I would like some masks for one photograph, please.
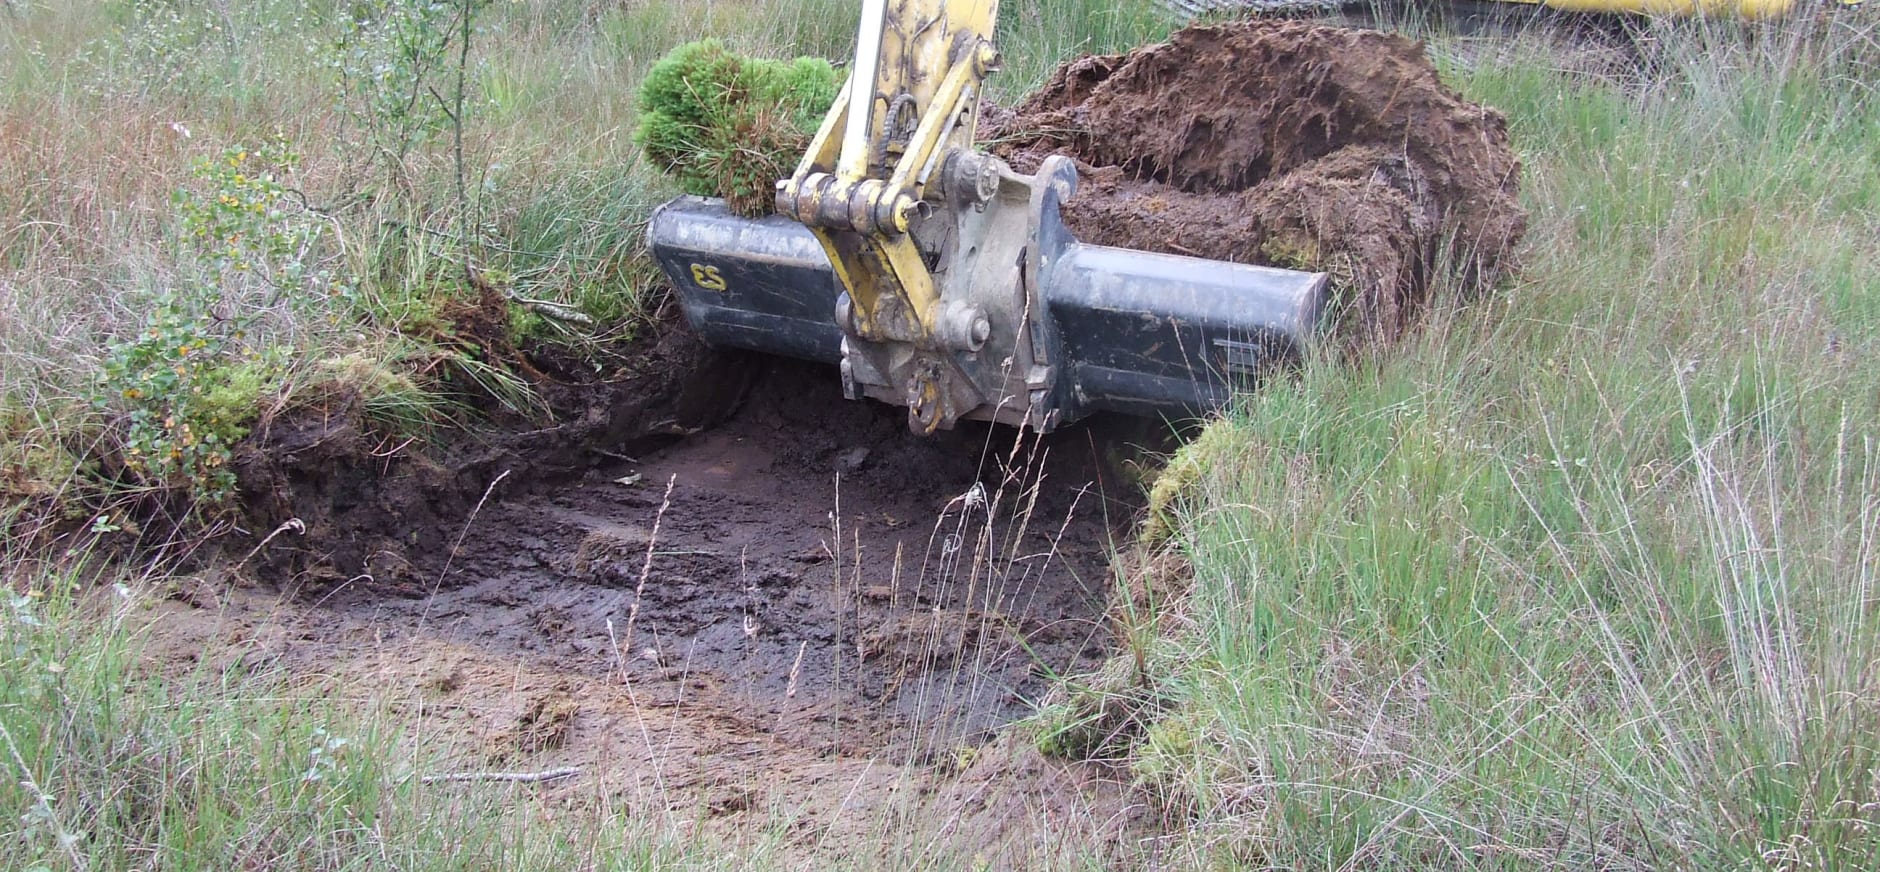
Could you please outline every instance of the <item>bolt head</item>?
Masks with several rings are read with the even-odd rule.
[[[893,228],[896,232],[905,233],[910,229],[912,219],[917,207],[917,202],[910,196],[904,194],[897,198],[892,207],[891,220]]]
[[[975,64],[980,75],[985,75],[998,69],[1001,59],[999,52],[990,42],[982,42],[978,45],[974,58]]]

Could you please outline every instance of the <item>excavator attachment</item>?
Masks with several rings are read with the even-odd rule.
[[[1048,156],[1030,176],[975,148],[979,81],[999,63],[989,38],[997,7],[986,0],[865,0],[852,74],[792,177],[778,182],[775,216],[753,219],[732,215],[719,200],[683,196],[658,208],[649,226],[650,249],[675,287],[692,327],[710,344],[837,363],[846,395],[905,406],[916,433],[951,428],[958,420],[987,420],[1047,431],[1101,409],[1148,415],[1202,412],[1311,345],[1323,306],[1326,275],[1084,244],[1075,240],[1060,218],[1060,204],[1074,195],[1078,177],[1069,159]]]
[[[676,288],[688,320],[701,338],[714,345],[838,364],[847,396],[916,407],[910,386],[921,367],[948,367],[964,375],[963,396],[936,425],[946,427],[959,418],[989,420],[1046,430],[1101,410],[1147,415],[1195,413],[1220,405],[1235,386],[1245,386],[1276,365],[1295,360],[1312,343],[1323,303],[1325,275],[1078,243],[1063,225],[1056,205],[1077,181],[1068,161],[1053,157],[1039,175],[1053,174],[1050,183],[1033,185],[1022,225],[979,228],[971,243],[942,252],[943,270],[970,275],[963,297],[946,301],[957,320],[940,333],[948,347],[922,349],[911,344],[871,342],[853,334],[853,307],[815,236],[800,223],[778,215],[753,220],[731,214],[719,200],[684,196],[659,207],[649,227],[652,252]],[[989,221],[990,210],[972,215],[970,224]]]

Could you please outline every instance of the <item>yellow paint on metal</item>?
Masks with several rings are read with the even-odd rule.
[[[849,79],[844,83],[800,161],[792,181],[798,180],[814,172],[833,170],[842,142],[841,133],[846,125],[849,106],[849,96],[852,90],[855,76],[852,72]]]
[[[936,318],[939,299],[932,277],[911,237],[902,235],[891,239],[872,238],[868,243],[878,247],[889,267],[900,281],[906,296],[920,322],[923,334],[931,334]]]
[[[890,193],[906,193],[918,196],[912,185],[914,173],[924,166],[933,153],[946,144],[940,139],[944,126],[956,114],[958,101],[976,77],[974,64],[969,61],[955,65],[946,76],[914,134],[908,151],[902,155],[889,182]]]
[[[949,145],[970,148],[976,133],[977,111],[959,108],[996,57],[989,44],[997,13],[997,0],[865,0],[851,76],[780,198],[800,206],[791,215],[805,222],[819,239],[854,307],[858,327],[868,333],[883,333],[889,325],[874,322],[885,310],[883,297],[893,295],[903,300],[921,338],[932,336],[939,300],[934,281],[912,240],[905,236],[914,202],[922,195],[923,180],[916,175]],[[870,189],[858,196],[872,213],[861,218],[885,218],[886,226],[868,234],[817,225],[823,198],[847,197],[867,182]],[[803,183],[814,173],[832,173],[836,182],[827,190],[802,191]],[[898,128],[904,114],[912,114],[912,130]],[[882,213],[874,208],[881,203],[893,204]]]
[[[952,58],[956,39],[989,39],[995,24],[997,0],[864,0],[861,26],[853,69],[856,82],[869,75],[866,90],[857,89],[852,96],[852,115],[846,122],[837,174],[847,180],[874,175],[873,170],[886,169],[887,157],[878,147],[888,139],[891,109],[897,98],[905,97],[924,115],[939,102],[935,99],[945,76],[956,59],[970,65],[972,57]]]
[[[727,291],[727,285],[717,266],[698,263],[691,263],[690,270],[694,284],[704,290],[723,292]]]

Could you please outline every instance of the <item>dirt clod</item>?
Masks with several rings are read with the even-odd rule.
[[[501,761],[561,748],[567,741],[571,724],[580,710],[579,704],[565,688],[557,687],[529,697],[514,721],[493,735],[488,744],[492,760]]]
[[[1488,286],[1513,265],[1513,251],[1527,223],[1516,197],[1520,165],[1510,147],[1503,115],[1463,99],[1440,81],[1421,44],[1404,36],[1293,21],[1247,21],[1185,28],[1166,42],[1121,55],[1085,57],[1067,64],[998,126],[999,151],[1020,170],[1031,171],[1046,156],[1059,153],[1079,162],[1080,190],[1063,208],[1063,219],[1083,242],[1331,273],[1346,339],[1391,339],[1404,331],[1438,279],[1453,275],[1465,293]]]

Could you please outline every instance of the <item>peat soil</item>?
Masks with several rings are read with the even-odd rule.
[[[466,772],[533,772],[574,765],[582,774],[543,788],[745,837],[785,821],[784,854],[895,850],[926,856],[958,847],[1023,866],[1059,845],[1078,853],[1108,842],[1141,811],[1102,767],[1045,760],[1018,734],[988,744],[998,728],[1028,714],[1058,674],[1091,670],[1107,653],[1108,556],[1139,508],[1140,486],[1116,480],[1128,441],[1167,429],[1163,425],[1102,419],[1042,438],[980,425],[926,439],[907,433],[901,409],[842,400],[834,370],[792,362],[740,359],[757,370],[747,399],[726,421],[694,433],[642,434],[588,470],[539,485],[509,487],[512,478],[541,472],[522,451],[503,455],[517,466],[476,465],[493,486],[453,524],[404,527],[381,505],[367,513],[389,527],[375,541],[412,540],[430,544],[364,555],[363,570],[344,580],[325,567],[284,577],[245,573],[196,583],[159,608],[153,627],[159,657],[175,670],[206,656],[214,668],[275,669],[333,692],[398,708],[440,756],[425,765]]]
[[[1332,276],[1339,335],[1353,347],[1398,337],[1413,324],[1435,287],[1447,284],[1466,294],[1489,287],[1514,266],[1514,253],[1527,225],[1517,198],[1520,168],[1501,113],[1468,101],[1442,83],[1421,42],[1400,35],[1299,21],[1268,19],[1189,26],[1163,42],[1120,55],[1088,56],[1061,66],[1040,90],[989,123],[1000,152],[1019,170],[1030,172],[1049,154],[1069,156],[1079,166],[1080,190],[1062,206],[1065,223],[1085,242],[1213,259],[1328,272]]]
[[[842,400],[833,371],[773,361],[738,414],[717,427],[600,467],[560,487],[483,506],[450,548],[412,557],[420,584],[387,587],[365,580],[320,595],[323,610],[385,633],[395,627],[576,672],[634,682],[654,702],[706,697],[795,747],[835,755],[896,754],[922,762],[983,740],[994,727],[1028,712],[1051,676],[1097,663],[1107,644],[1102,618],[1108,587],[1109,520],[1128,522],[1134,507],[1107,505],[1089,430],[1043,441],[981,426],[930,440],[912,436],[897,409]]]

